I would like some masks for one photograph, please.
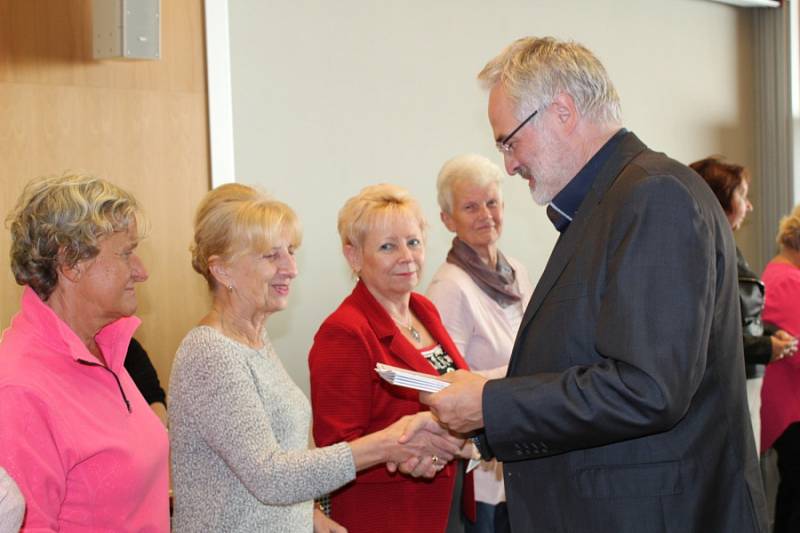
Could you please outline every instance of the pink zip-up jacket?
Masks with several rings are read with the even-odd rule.
[[[21,309],[0,341],[0,464],[17,483],[26,500],[27,510],[22,532],[169,532],[168,475],[168,440],[166,430],[144,400],[123,365],[130,338],[140,322],[136,317],[122,318],[103,328],[95,338],[108,364],[108,368],[101,365],[72,330],[27,286],[23,293]]]

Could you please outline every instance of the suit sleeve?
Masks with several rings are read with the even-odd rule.
[[[486,385],[483,400],[486,432],[490,445],[500,460],[513,460],[602,445],[668,430],[684,416],[703,376],[706,365],[709,333],[714,312],[717,268],[725,268],[726,258],[716,251],[714,229],[710,228],[691,193],[676,178],[651,177],[637,184],[610,216],[607,242],[590,242],[587,246],[605,246],[604,261],[586,282],[597,283],[586,297],[597,299],[593,325],[575,323],[572,328],[594,327],[594,364],[570,367],[560,373],[538,374],[491,381]],[[548,354],[559,358],[568,354]],[[526,358],[536,354],[520,354]]]

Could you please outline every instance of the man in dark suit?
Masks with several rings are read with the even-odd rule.
[[[620,126],[618,96],[601,63],[583,45],[529,37],[515,42],[487,65],[479,76],[489,89],[489,119],[508,172],[528,179],[533,199],[546,207],[560,236],[522,320],[506,378],[490,381],[462,370],[448,376],[451,386],[436,394],[421,394],[443,424],[458,432],[478,431],[478,450],[503,461],[510,518],[513,532],[766,532],[766,508],[747,411],[738,300],[735,247],[729,224],[710,188],[688,167],[648,149],[635,135]]]

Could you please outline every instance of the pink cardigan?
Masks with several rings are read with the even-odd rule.
[[[791,423],[800,421],[800,354],[770,363],[767,367],[762,388],[761,425],[761,450],[768,450]],[[790,264],[772,261],[766,267],[762,277],[765,287],[765,304],[762,316],[763,321],[773,324],[794,336],[800,336],[800,269]]]
[[[21,308],[0,342],[0,462],[19,486],[26,500],[27,512],[22,531],[101,532],[169,532],[168,489],[168,441],[165,429],[142,397],[123,365],[129,341],[140,320],[133,317],[120,319],[102,329],[95,338],[108,363],[108,368],[102,367],[77,336],[30,288],[25,287]]]

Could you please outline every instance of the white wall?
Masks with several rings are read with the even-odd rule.
[[[500,163],[486,117],[486,96],[474,79],[484,64],[514,38],[527,35],[551,35],[583,42],[603,60],[622,97],[624,123],[651,146],[685,162],[716,152],[751,166],[753,155],[748,12],[702,0],[508,0],[501,3],[470,0],[367,2],[361,0],[273,2],[234,0],[229,5],[236,170],[238,182],[259,184],[296,209],[305,227],[304,243],[298,254],[299,273],[288,310],[271,318],[267,328],[292,377],[307,391],[307,354],[318,326],[352,288],[352,281],[341,254],[335,218],[344,201],[366,185],[387,180],[407,187],[420,201],[430,222],[426,273],[421,290],[447,252],[450,236],[439,223],[435,197],[435,177],[443,160],[460,153],[477,151]],[[505,182],[506,224],[501,250],[524,261],[534,277],[541,273],[557,236],[541,209],[533,204],[522,180],[512,176]]]

